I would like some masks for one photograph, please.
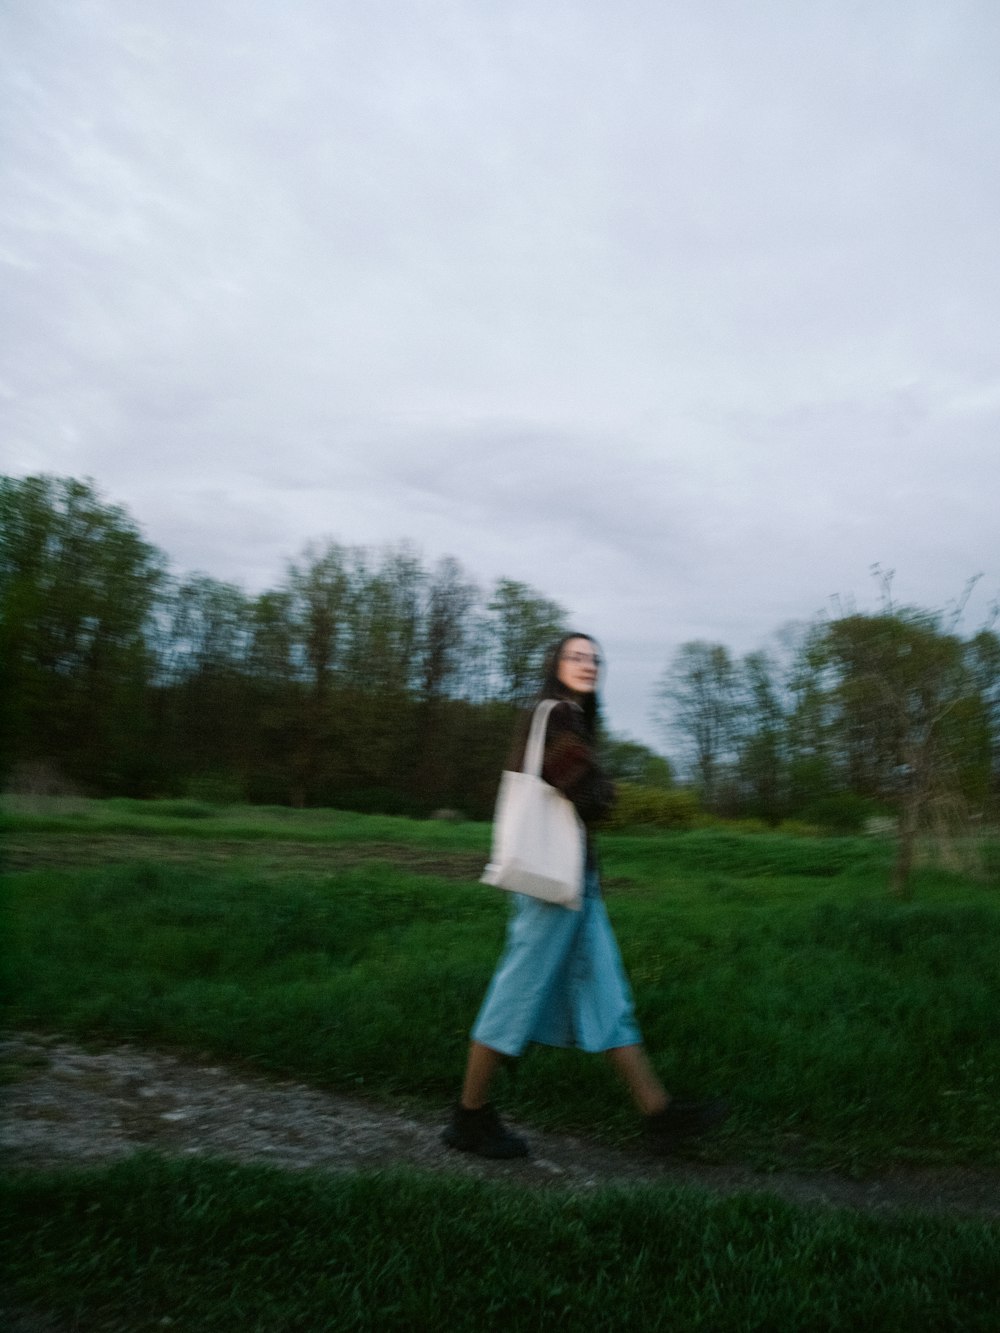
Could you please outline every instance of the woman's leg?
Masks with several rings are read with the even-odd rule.
[[[610,1049],[606,1053],[608,1059],[627,1085],[638,1108],[643,1116],[643,1131],[647,1146],[657,1153],[666,1154],[672,1153],[682,1140],[709,1131],[724,1122],[729,1110],[722,1100],[699,1102],[678,1102],[666,1092],[653,1070],[641,1044]]]
[[[449,1147],[495,1159],[513,1159],[529,1156],[529,1150],[527,1142],[507,1129],[488,1100],[489,1086],[503,1055],[499,1052],[474,1040],[470,1045],[465,1078],[459,1103],[453,1110],[451,1122],[443,1131],[442,1140]]]
[[[666,1108],[671,1099],[652,1068],[643,1046],[636,1044],[609,1049],[605,1052],[607,1059],[625,1083],[639,1111],[644,1115],[654,1115]]]
[[[469,1110],[477,1110],[489,1101],[489,1089],[496,1071],[504,1057],[501,1053],[477,1041],[471,1041],[469,1049],[467,1064],[460,1099],[461,1106]]]

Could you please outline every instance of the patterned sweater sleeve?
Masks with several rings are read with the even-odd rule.
[[[561,702],[549,715],[542,772],[543,779],[560,790],[574,805],[585,825],[601,819],[613,805],[615,794],[613,783],[598,766],[594,750],[585,730],[581,710],[568,702]]]

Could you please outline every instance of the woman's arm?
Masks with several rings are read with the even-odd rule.
[[[574,805],[584,823],[592,823],[607,813],[614,801],[614,785],[598,766],[593,747],[588,738],[580,710],[568,702],[561,702],[551,711],[548,721],[542,773],[543,779],[560,790]]]

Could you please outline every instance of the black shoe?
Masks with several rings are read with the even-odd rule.
[[[662,1111],[643,1117],[643,1133],[646,1144],[652,1151],[663,1154],[670,1153],[683,1139],[701,1135],[721,1125],[728,1115],[728,1106],[722,1099],[705,1102],[685,1102],[672,1100]]]
[[[454,1109],[451,1123],[446,1127],[441,1136],[442,1141],[449,1147],[493,1159],[511,1159],[529,1156],[528,1144],[505,1128],[492,1104],[487,1104],[473,1111],[458,1104]]]

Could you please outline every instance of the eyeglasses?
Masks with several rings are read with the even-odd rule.
[[[579,652],[572,652],[574,653],[563,654],[560,660],[577,665],[591,665],[599,669],[602,665],[602,660],[600,656]]]

